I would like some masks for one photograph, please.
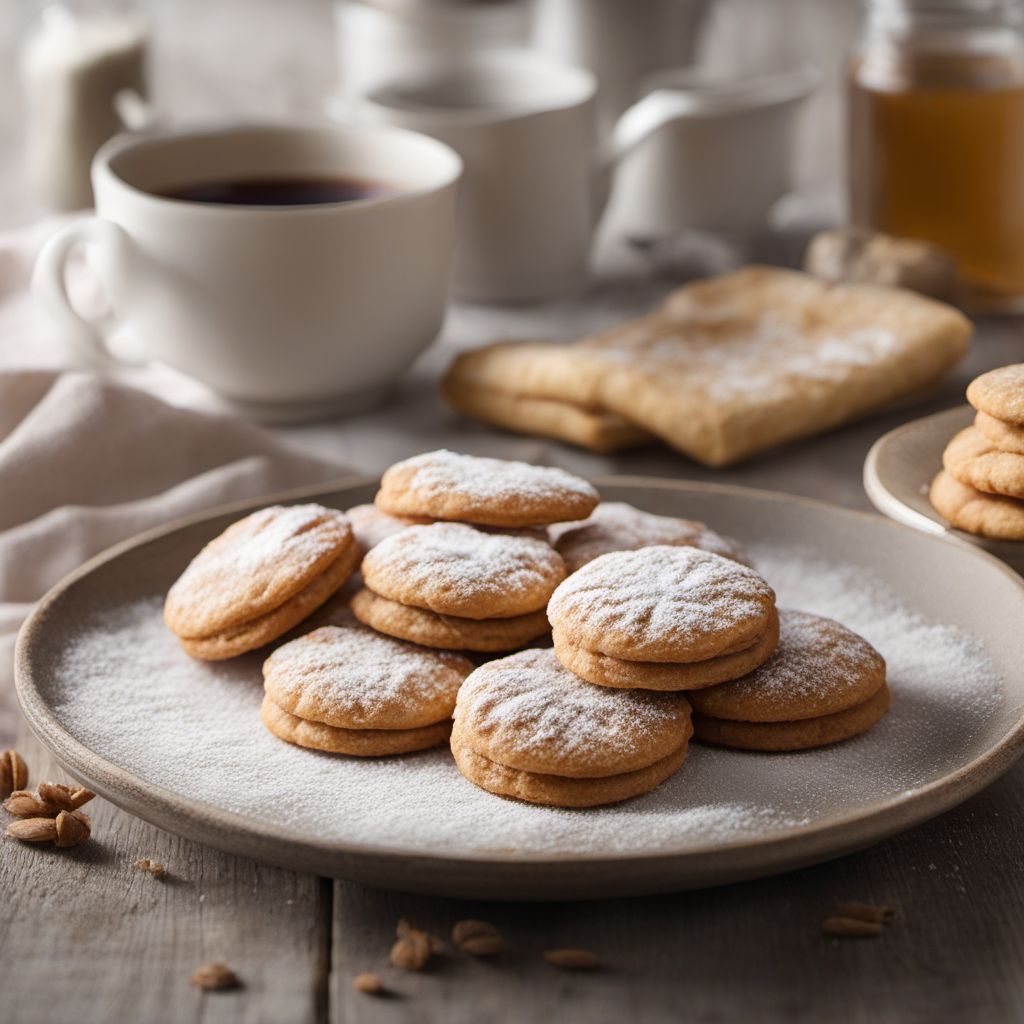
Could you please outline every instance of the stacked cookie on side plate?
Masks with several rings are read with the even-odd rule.
[[[1004,540],[1024,540],[1024,364],[1015,364],[988,372],[975,379],[967,388],[967,399],[977,411],[974,425],[964,429],[949,442],[943,455],[943,470],[935,477],[928,496],[936,510],[955,527],[990,538]]]
[[[487,652],[511,651],[546,634],[549,628],[545,610],[550,595],[567,574],[563,560],[545,538],[548,524],[586,517],[600,501],[595,488],[563,470],[438,451],[400,462],[385,472],[374,504],[379,515],[417,523],[391,533],[370,548],[362,564],[364,586],[354,597],[350,606],[357,619],[380,632],[433,648]]]

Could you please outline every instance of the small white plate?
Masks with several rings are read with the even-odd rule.
[[[883,435],[872,447],[865,462],[863,480],[868,497],[879,511],[900,523],[932,535],[958,539],[989,552],[1024,575],[1024,542],[1002,541],[978,536],[953,528],[935,511],[928,498],[928,489],[933,479],[942,467],[942,454],[950,438],[973,422],[976,411],[967,404],[910,422]]]
[[[463,779],[444,747],[403,758],[349,759],[293,747],[271,736],[259,722],[262,652],[211,664],[190,659],[162,623],[161,606],[168,587],[202,546],[241,514],[272,499],[179,523],[118,546],[75,572],[44,599],[22,630],[17,655],[17,690],[29,724],[60,761],[91,789],[160,827],[224,850],[303,870],[389,888],[497,899],[559,899],[627,895],[725,883],[806,865],[858,849],[940,813],[978,791],[1011,766],[1024,747],[1024,580],[978,549],[909,530],[884,518],[760,490],[613,476],[596,482],[606,500],[627,501],[654,512],[700,519],[740,541],[778,593],[780,605],[837,617],[872,641],[886,657],[893,698],[891,712],[867,734],[836,746],[792,754],[751,754],[695,745],[677,775],[649,795],[611,807],[577,811],[532,806],[491,796]],[[362,478],[301,497],[343,509],[372,498],[377,482]]]

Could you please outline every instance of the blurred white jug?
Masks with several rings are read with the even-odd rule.
[[[779,111],[790,107],[810,86],[808,80],[764,83],[768,98],[752,102],[759,90],[738,90],[734,98],[723,88],[705,100],[700,89],[659,88],[625,112],[607,145],[598,145],[595,121],[596,76],[582,69],[555,63],[528,51],[509,51],[397,78],[370,91],[358,109],[369,119],[421,131],[450,145],[465,161],[454,270],[454,294],[463,299],[504,302],[534,301],[558,296],[584,283],[593,232],[606,203],[613,169],[629,170],[629,185],[615,184],[628,215],[640,225],[657,225],[659,237],[719,218],[726,229],[737,224],[741,216],[762,217],[765,198],[778,199],[785,184],[770,168],[785,165],[788,134],[780,129]]]
[[[710,0],[533,0],[531,41],[534,46],[554,59],[593,71],[599,82],[597,101],[598,129],[604,137],[623,111],[641,96],[641,85],[653,72],[694,63],[699,34],[711,5]]]

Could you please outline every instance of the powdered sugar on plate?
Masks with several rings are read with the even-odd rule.
[[[353,759],[298,749],[270,736],[260,724],[261,656],[252,654],[226,663],[200,663],[187,657],[161,622],[161,594],[154,592],[116,608],[91,610],[74,634],[52,640],[62,645],[57,668],[47,683],[50,705],[65,727],[90,749],[149,783],[242,815],[262,825],[323,841],[453,857],[497,853],[522,857],[651,855],[713,849],[723,844],[776,838],[801,826],[827,823],[869,809],[945,775],[983,750],[992,713],[1002,699],[1001,681],[978,640],[954,627],[926,621],[869,572],[801,548],[753,548],[749,553],[778,593],[780,605],[834,617],[867,638],[887,659],[894,703],[888,716],[866,735],[831,748],[796,754],[750,754],[696,746],[675,777],[646,796],[609,808],[569,811],[515,803],[486,794],[461,777],[446,749],[386,759]]]

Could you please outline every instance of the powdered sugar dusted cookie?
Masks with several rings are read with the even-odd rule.
[[[1001,451],[995,448],[983,433],[973,425],[961,431],[949,442],[943,454],[943,463],[945,470],[962,483],[985,492],[1024,499],[1024,455]]]
[[[488,759],[471,748],[456,728],[451,735],[451,748],[457,767],[465,778],[481,788],[497,795],[542,805],[577,808],[592,807],[619,802],[651,791],[675,773],[685,760],[689,744],[685,741],[676,751],[647,767],[631,772],[596,778],[572,778],[549,774],[529,772],[501,765]]]
[[[555,631],[572,645],[621,659],[644,662],[695,662],[739,652],[753,645],[769,629],[776,598],[770,586],[752,569],[719,555],[689,547],[652,546],[638,550],[605,554],[588,563],[558,586],[549,603],[547,613]]]
[[[679,750],[690,736],[690,707],[684,696],[598,688],[582,681],[562,666],[551,650],[528,650],[480,666],[466,679],[459,693],[453,719],[465,744],[489,760],[509,768],[573,778],[598,778],[643,769]]]
[[[843,741],[866,732],[884,716],[890,707],[891,695],[888,686],[883,683],[882,687],[870,698],[845,710],[813,718],[781,722],[753,722],[722,719],[694,712],[694,737],[703,742],[740,749],[759,751],[792,751],[815,748]]]
[[[598,503],[600,494],[584,480],[558,468],[458,454],[445,449],[423,454],[395,464],[384,473],[375,503],[382,511],[398,516],[417,516],[503,527],[538,525],[587,517]]]
[[[780,639],[776,651],[764,664],[742,678],[695,692],[689,698],[695,710],[716,718],[754,722],[777,722],[809,719],[844,711],[869,699],[885,684],[886,667],[884,659],[866,640],[832,619],[798,611],[784,610],[780,612]]]
[[[1024,500],[985,493],[960,482],[948,472],[942,471],[934,479],[929,490],[929,498],[936,511],[956,528],[995,539],[1018,541],[1024,541]]]
[[[170,589],[163,612],[167,625],[194,655],[201,657],[229,657],[270,641],[298,623],[341,586],[354,569],[358,556],[351,526],[344,513],[313,504],[290,506],[275,506],[258,511],[237,522],[204,547]]]
[[[686,546],[700,548],[746,564],[747,559],[739,543],[722,537],[700,522],[649,513],[623,502],[601,502],[588,519],[573,523],[559,523],[548,528],[551,541],[566,563],[567,571],[571,574],[595,558],[610,552],[632,550],[655,545]]]
[[[363,555],[383,540],[409,526],[418,523],[415,519],[404,517],[392,516],[382,511],[372,504],[362,504],[348,509],[346,513],[350,521],[358,545]]]
[[[345,729],[405,730],[433,724],[451,717],[459,687],[474,666],[465,659],[449,653],[429,651],[359,626],[326,626],[277,648],[262,666],[267,696],[282,709],[297,717]]]
[[[967,388],[967,399],[974,408],[1000,420],[1013,424],[1024,426],[1024,362],[1006,366],[989,371],[976,378]]]
[[[980,411],[976,414],[974,425],[981,432],[994,448],[1004,451],[1024,455],[1024,426],[1006,422],[995,418],[986,413]]]
[[[758,667],[774,653],[779,638],[778,617],[774,611],[765,632],[750,646],[742,650],[695,662],[680,663],[630,661],[591,651],[573,644],[556,630],[553,635],[555,652],[562,664],[581,678],[600,686],[667,691],[692,691],[737,679]]]
[[[554,589],[565,576],[564,562],[546,541],[523,535],[483,532],[461,523],[446,522],[411,527],[383,541],[367,554],[361,566],[366,586],[379,595],[404,604],[471,619],[503,618],[523,615],[543,608]]]
[[[400,603],[383,597],[364,587],[354,595],[351,601],[351,610],[358,620],[380,632],[431,648],[485,652],[502,652],[514,650],[548,633],[550,628],[544,608],[519,616],[478,620],[463,617],[439,614],[430,610]]]
[[[386,756],[408,753],[438,746],[449,738],[452,723],[448,720],[419,728],[409,729],[345,729],[303,719],[285,712],[269,698],[265,696],[261,708],[261,719],[265,727],[278,738],[302,747],[352,756]]]

